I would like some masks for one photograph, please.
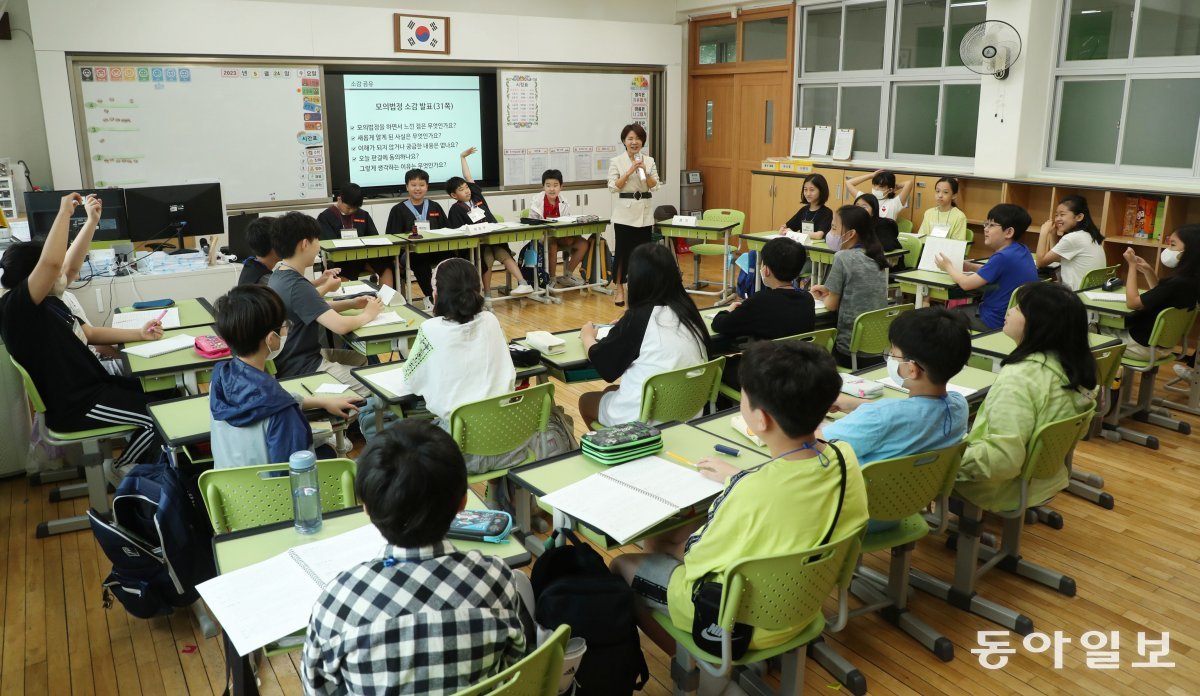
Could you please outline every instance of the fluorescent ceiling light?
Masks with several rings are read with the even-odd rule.
[[[974,0],[976,1],[953,3],[951,5],[952,8],[957,7],[966,7],[973,6],[986,5],[988,1],[984,0]]]
[[[1084,10],[1079,14],[1094,14],[1101,13],[1101,10],[1095,9],[1091,9],[1093,10]]]

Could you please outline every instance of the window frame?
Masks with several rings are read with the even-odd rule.
[[[954,0],[945,0],[942,28],[943,32],[941,65],[936,67],[910,68],[903,68],[899,67],[900,34],[903,28],[903,20],[904,4],[903,0],[895,0],[896,6],[895,35],[893,55],[893,74],[916,79],[931,76],[944,76],[950,74],[968,76],[978,75],[965,66],[953,66],[948,64],[951,49],[950,42],[950,18]]]
[[[791,71],[796,47],[797,15],[795,5],[784,5],[764,8],[741,10],[735,19],[727,13],[697,18],[689,22],[688,43],[689,47],[688,66],[689,75],[709,75],[756,72]],[[746,61],[744,57],[744,24],[749,21],[787,18],[790,38],[786,43],[786,52],[784,58]],[[699,36],[701,27],[734,25],[736,45],[735,60],[731,62],[708,64],[699,64]]]
[[[1194,69],[1200,61],[1200,54],[1188,56],[1164,56],[1136,57],[1137,38],[1141,20],[1141,14],[1144,0],[1135,0],[1131,25],[1129,45],[1125,57],[1086,61],[1079,60],[1071,61],[1066,60],[1069,28],[1069,20],[1075,0],[1064,0],[1058,19],[1058,38],[1056,74],[1060,71],[1092,71],[1101,70],[1109,72],[1124,69],[1166,69],[1170,68]]]

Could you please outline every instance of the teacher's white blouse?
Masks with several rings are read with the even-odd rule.
[[[654,198],[635,199],[631,198],[621,198],[618,194],[650,191],[655,192],[660,188],[658,183],[651,190],[638,175],[634,174],[627,179],[624,188],[618,189],[615,182],[634,164],[626,151],[610,160],[607,185],[612,195],[612,210],[610,218],[613,223],[637,227],[645,227],[654,225],[653,213],[656,203]],[[644,167],[648,178],[653,177],[659,183],[659,176],[654,159],[650,156],[643,154]]]

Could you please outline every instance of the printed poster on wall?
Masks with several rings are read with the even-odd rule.
[[[649,90],[650,84],[648,75],[635,75],[631,81],[631,116],[632,122],[640,124],[645,128],[649,128]]]
[[[505,77],[504,93],[506,120],[506,126],[514,129],[531,131],[537,128],[539,121],[539,100],[538,77],[530,74],[518,74]]]

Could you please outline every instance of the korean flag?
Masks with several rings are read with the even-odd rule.
[[[397,21],[397,51],[409,52],[449,53],[448,39],[448,18],[438,17],[403,15],[396,15]]]

